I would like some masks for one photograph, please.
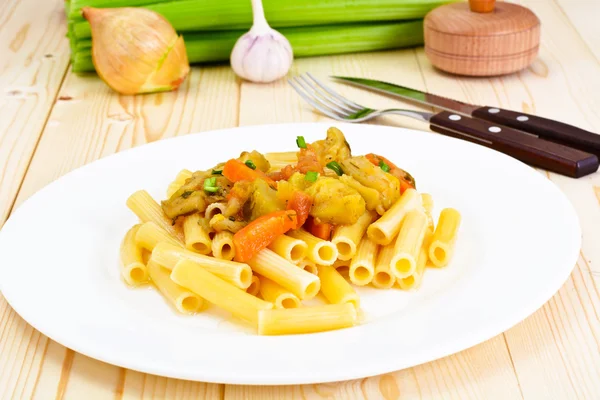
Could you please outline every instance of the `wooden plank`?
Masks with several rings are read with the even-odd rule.
[[[56,97],[68,64],[68,45],[64,37],[65,31],[62,14],[62,0],[52,0],[41,3],[35,0],[5,0],[0,6],[0,109],[0,228],[8,216],[31,158]],[[24,384],[25,376],[36,376],[45,346],[46,339],[14,314],[0,294],[0,398],[29,398],[32,392],[30,386]]]
[[[315,385],[274,387],[240,386],[226,385],[225,390],[225,399],[317,399],[321,398],[344,399],[355,398],[384,399],[409,398],[432,399],[454,398],[467,399],[471,398],[510,399],[521,398],[519,387],[503,336],[498,336],[490,341],[458,354],[435,362],[386,375],[353,381]],[[400,77],[414,87],[425,88],[414,50],[397,51],[297,60],[294,66],[294,75],[308,71],[323,79],[332,74],[369,77],[378,79],[398,81]],[[291,88],[279,83],[265,87],[244,83],[241,90],[240,124],[254,124],[263,121],[272,123],[281,122],[332,121],[314,112]],[[342,85],[331,84],[342,94],[374,108],[398,107],[399,103],[395,100]],[[391,117],[376,123],[420,129],[427,129],[427,125],[404,117]],[[417,109],[409,104],[401,104],[406,108]]]
[[[52,0],[41,2],[34,0],[5,0],[0,6],[0,82],[0,172],[0,228],[9,213],[16,195],[49,113],[53,105],[68,64],[68,43],[64,37],[66,30],[62,13],[62,0]]]
[[[592,274],[600,268],[593,260],[600,260],[600,251],[594,238],[599,237],[600,211],[593,187],[600,179],[600,173],[576,180],[549,173],[550,178],[564,191],[576,208],[583,228],[583,248],[582,257],[569,280],[557,295],[538,312],[505,334],[524,397],[549,399],[592,398],[599,393],[598,380],[600,376],[600,356],[598,349],[600,330],[597,313],[600,308],[598,285]],[[533,9],[542,21],[542,46],[539,58],[526,70],[510,76],[486,79],[460,79],[433,71],[421,50],[419,56],[428,89],[433,92],[477,104],[490,105],[536,113],[590,129],[600,131],[600,119],[597,114],[597,108],[600,66],[559,8],[552,2],[530,0],[520,2]]]
[[[592,0],[555,0],[562,10],[567,16],[575,29],[587,45],[590,51],[595,55],[596,59],[600,61],[600,26],[597,19],[600,14],[600,2]]]
[[[64,174],[91,161],[118,151],[164,138],[212,129],[232,127],[237,124],[238,86],[228,67],[214,67],[194,70],[178,92],[135,97],[119,96],[112,92],[95,76],[68,75],[60,92],[59,100],[52,112],[16,201],[16,207],[37,190]],[[154,377],[129,371],[94,360],[73,352],[39,334],[28,325],[0,297],[0,378],[0,387],[9,397],[11,393],[33,394],[37,398],[46,398],[50,392],[60,399],[103,398],[110,394],[128,398],[163,398],[163,391],[171,398],[220,398],[222,387],[218,385],[167,380],[158,384]]]

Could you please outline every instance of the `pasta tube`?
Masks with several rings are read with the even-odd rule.
[[[302,260],[296,265],[302,269],[312,274],[317,275],[318,273],[316,264],[306,258]]]
[[[355,284],[361,286],[367,285],[372,281],[374,274],[374,265],[378,248],[377,244],[376,244],[367,237],[364,237],[360,243],[356,254],[350,263],[349,274],[350,281]]]
[[[182,169],[177,175],[174,181],[170,184],[169,185],[167,191],[167,198],[169,198],[178,190],[185,184],[186,180],[192,177],[193,172],[186,169]]]
[[[454,246],[461,220],[461,216],[459,212],[452,208],[446,208],[441,211],[437,226],[431,240],[428,253],[429,259],[434,267],[445,267],[450,261],[454,252]]]
[[[212,252],[214,257],[221,259],[228,260],[232,260],[235,255],[235,249],[233,243],[233,235],[231,232],[223,231],[222,232],[216,233],[212,241]]]
[[[330,304],[342,304],[349,303],[354,305],[358,309],[360,306],[360,302],[359,297],[352,287],[334,267],[330,266],[318,266],[318,273],[321,283],[321,292]]]
[[[415,189],[409,188],[404,192],[399,200],[387,211],[382,216],[382,217],[370,225],[367,231],[368,237],[374,242],[381,245],[387,245],[392,242],[400,230],[404,218],[409,211],[419,208],[421,205],[421,198]]]
[[[395,245],[395,254],[392,259],[390,268],[393,274],[399,279],[412,275],[416,269],[416,262],[426,234],[428,227],[427,217],[424,212],[417,210],[413,210],[407,214],[397,238]]]
[[[341,225],[336,228],[333,234],[332,242],[336,247],[338,251],[338,259],[343,260],[350,260],[356,253],[358,245],[361,239],[366,232],[367,228],[374,218],[373,212],[367,210],[353,225]]]
[[[336,270],[344,279],[349,280],[349,272],[351,260],[341,260],[337,259],[333,266]]]
[[[141,225],[135,236],[136,243],[140,246],[149,251],[152,251],[157,244],[161,242],[166,242],[174,246],[183,247],[183,244],[158,226],[155,222],[149,221]]]
[[[423,207],[428,219],[428,229],[432,234],[434,230],[434,221],[432,215],[433,207],[434,205],[433,198],[430,194],[426,193],[422,193],[421,195],[421,199]]]
[[[216,215],[221,214],[223,214],[226,208],[226,204],[222,203],[213,203],[209,205],[208,205],[205,211],[205,218],[207,222],[210,222],[212,218]]]
[[[414,273],[406,278],[398,279],[397,282],[398,286],[403,290],[416,289],[420,286],[423,276],[428,258],[427,253],[425,246],[423,246],[420,250],[419,256],[417,262],[417,267]]]
[[[137,244],[135,240],[135,237],[141,225],[137,224],[130,228],[122,241],[120,248],[120,257],[122,266],[121,273],[126,283],[132,286],[136,286],[148,281],[148,274],[146,266],[143,261],[142,247]]]
[[[252,323],[256,325],[258,318],[258,311],[273,308],[272,304],[253,296],[210,273],[199,264],[189,260],[181,260],[175,264],[170,276],[173,281],[179,285],[190,290],[211,303],[230,312],[234,315]]]
[[[201,224],[199,220],[203,219],[199,213],[195,213],[184,218],[183,227],[185,243],[185,247],[189,250],[197,252],[201,254],[210,254],[212,242],[208,232],[205,228],[205,224]]]
[[[252,278],[252,271],[248,265],[232,261],[222,260],[212,257],[196,253],[165,243],[159,243],[154,249],[152,253],[151,260],[168,269],[172,269],[176,263],[182,260],[190,260],[196,262],[209,272],[241,289],[245,289],[250,285]]]
[[[335,245],[329,241],[326,241],[315,236],[307,232],[303,229],[296,230],[288,231],[287,235],[305,242],[308,246],[307,255],[308,259],[319,265],[332,265],[338,257],[338,251]]]
[[[258,333],[261,335],[271,335],[294,334],[318,332],[333,330],[354,326],[357,323],[358,315],[356,308],[350,303],[344,304],[332,304],[313,307],[303,307],[291,309],[280,309],[260,310],[258,313]]]
[[[391,243],[382,247],[377,258],[375,269],[375,274],[372,281],[373,286],[383,289],[387,289],[392,287],[396,281],[396,277],[392,272],[390,268],[393,256],[395,255],[395,243]]]
[[[160,205],[144,190],[140,190],[131,195],[127,200],[126,204],[138,217],[143,223],[151,221],[155,223],[181,243],[184,243],[184,239],[182,233],[176,229],[171,220],[164,213]]]
[[[267,247],[287,260],[293,263],[298,263],[305,258],[308,250],[308,245],[303,241],[299,239],[293,238],[286,235],[280,235]]]
[[[264,249],[247,262],[253,271],[277,283],[283,287],[289,290],[300,299],[308,299],[314,297],[319,292],[320,286],[319,278],[317,276],[307,272],[295,265],[291,263],[269,249]]]
[[[275,308],[296,308],[301,305],[300,300],[292,293],[271,280],[262,276],[260,279],[260,294],[263,299],[274,304]]]
[[[192,314],[199,311],[202,308],[204,301],[201,297],[196,294],[191,292],[172,281],[170,277],[171,272],[167,269],[154,262],[148,262],[148,269],[149,275],[153,283],[161,294],[180,312],[186,314]]]
[[[252,278],[251,283],[246,290],[246,292],[256,297],[259,293],[260,287],[260,282],[259,278],[255,275],[253,275]]]

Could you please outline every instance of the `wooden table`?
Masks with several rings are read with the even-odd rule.
[[[510,330],[478,346],[428,364],[372,378],[329,384],[280,387],[257,387],[210,384],[168,379],[123,369],[87,358],[53,342],[24,322],[0,295],[0,399],[39,398],[91,399],[95,398],[286,399],[348,398],[389,399],[600,399],[600,173],[577,180],[542,172],[562,189],[576,208],[583,228],[583,246],[577,265],[561,290],[540,310]],[[178,92],[135,97],[117,96],[94,75],[80,77],[69,72],[69,53],[61,0],[3,0],[0,11],[0,224],[29,196],[62,175],[89,162],[124,149],[173,136],[221,128],[280,122],[306,122],[327,120],[309,109],[284,81],[264,86],[239,81],[227,66],[195,68]],[[319,76],[335,73],[396,81],[477,104],[494,105],[553,117],[600,133],[600,3],[596,0],[521,0],[539,16],[543,25],[541,54],[531,67],[517,74],[501,78],[461,79],[434,71],[420,48],[396,51],[296,60],[291,74],[310,71]],[[396,104],[392,100],[340,86],[342,93],[376,107]],[[392,118],[378,122],[426,130],[424,125],[401,118]],[[510,182],[498,182],[498,190],[510,190]]]

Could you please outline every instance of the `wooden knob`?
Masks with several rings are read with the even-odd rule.
[[[494,11],[495,4],[495,0],[469,0],[469,4],[471,12],[484,13],[489,13]]]

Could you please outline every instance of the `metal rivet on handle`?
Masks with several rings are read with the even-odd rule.
[[[448,118],[453,121],[456,121],[461,120],[461,116],[454,114],[453,114],[448,117]]]
[[[494,114],[498,113],[501,111],[497,108],[491,108],[487,110],[489,111],[487,112]]]
[[[493,133],[497,133],[501,132],[501,128],[496,126],[491,126],[493,127],[489,127],[488,130]]]
[[[528,121],[530,119],[526,116],[518,116],[516,119],[519,121],[524,122],[524,121]]]

